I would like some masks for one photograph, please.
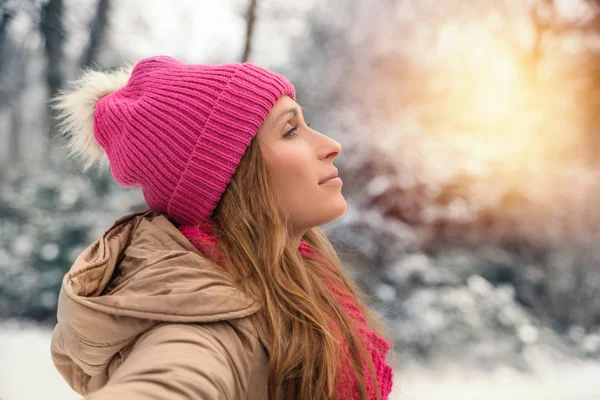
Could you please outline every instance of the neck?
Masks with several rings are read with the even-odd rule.
[[[291,242],[295,247],[296,248],[298,247],[303,237],[307,231],[306,229],[296,229],[298,230],[293,230],[290,234],[290,238]]]

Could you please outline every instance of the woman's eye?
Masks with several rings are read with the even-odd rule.
[[[297,123],[295,126],[286,132],[283,136],[286,137],[293,137],[297,135],[295,132],[296,132],[299,126]]]

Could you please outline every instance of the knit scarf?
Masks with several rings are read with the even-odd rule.
[[[355,325],[370,354],[378,382],[378,386],[381,400],[386,400],[391,392],[393,376],[392,368],[386,363],[385,356],[390,348],[390,344],[376,333],[368,328],[366,320],[356,303],[353,297],[346,289],[329,284],[327,287],[333,296],[343,307],[347,315]],[[197,226],[183,225],[179,227],[180,232],[197,248],[202,252],[218,262],[222,259],[216,248],[216,239],[212,233],[212,224],[208,222]],[[346,346],[343,351],[346,355],[346,362],[336,380],[336,392],[340,400],[358,400],[359,396],[357,379],[350,369],[349,354]],[[320,259],[305,241],[301,241],[298,248],[302,256],[315,260]],[[365,383],[370,400],[376,400],[375,390],[371,379],[366,379]],[[368,378],[368,370],[367,363],[363,361],[363,372]]]

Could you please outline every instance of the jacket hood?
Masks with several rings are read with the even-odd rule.
[[[160,323],[169,322],[191,322],[204,323],[243,317],[258,312],[260,304],[250,299],[232,285],[219,268],[202,257],[200,253],[165,215],[148,210],[120,218],[98,239],[80,254],[63,280],[58,303],[58,322],[52,338],[52,357],[57,368],[70,385],[79,393],[82,385],[87,386],[91,378],[98,375],[106,377],[106,370],[112,358],[145,331]]]

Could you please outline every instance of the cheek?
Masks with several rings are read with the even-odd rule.
[[[314,163],[309,155],[297,148],[291,149],[278,149],[276,157],[272,157],[269,161],[269,167],[285,204],[289,207],[299,202],[305,202],[307,198],[314,197],[320,188],[318,186],[318,178],[314,170]]]
[[[313,165],[311,165],[310,158],[305,154],[297,149],[285,149],[280,149],[276,154],[278,155],[272,158],[269,163],[272,172],[281,188],[292,187],[300,185],[304,186],[310,184],[316,185],[313,169]]]
[[[295,225],[309,227],[319,226],[332,221],[344,214],[346,209],[346,203],[338,188],[334,187],[322,187],[318,185],[319,176],[316,170],[317,161],[314,154],[298,146],[290,148],[283,146],[271,153],[265,158],[283,202],[282,206]]]

